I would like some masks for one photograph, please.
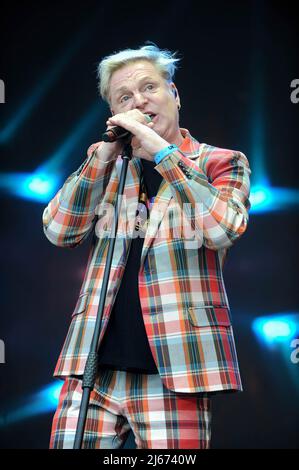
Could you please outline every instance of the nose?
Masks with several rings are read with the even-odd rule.
[[[147,98],[141,93],[136,93],[134,96],[134,107],[136,108],[140,108],[144,106],[147,102]]]

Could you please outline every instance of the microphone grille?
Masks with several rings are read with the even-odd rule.
[[[148,114],[144,114],[145,117],[147,121],[147,123],[149,123],[153,120],[152,119]]]

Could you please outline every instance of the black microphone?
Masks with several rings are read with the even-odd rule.
[[[102,140],[105,142],[109,142],[111,143],[123,138],[125,138],[131,134],[131,132],[119,126],[114,126],[102,133]],[[147,119],[148,123],[152,121],[151,117],[149,115],[145,114],[144,115],[146,119]]]

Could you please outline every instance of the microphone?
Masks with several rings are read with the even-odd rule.
[[[119,126],[114,126],[109,129],[106,130],[102,135],[102,140],[105,142],[111,143],[116,141],[117,140],[128,137],[131,133],[131,132]],[[151,117],[147,114],[144,114],[145,117],[148,123],[152,121]]]

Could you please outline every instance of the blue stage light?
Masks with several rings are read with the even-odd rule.
[[[72,154],[76,149],[80,142],[95,124],[104,118],[105,107],[96,103],[89,107],[87,112],[82,116],[70,133],[66,137],[63,142],[52,155],[31,174],[21,173],[4,173],[0,174],[0,189],[4,190],[11,194],[22,198],[35,200],[36,202],[47,203],[56,193],[65,176],[63,172],[69,161]]]
[[[254,186],[251,190],[250,198],[251,206],[251,211],[255,212],[269,210],[271,207],[273,203],[273,197],[270,188],[265,186]]]
[[[250,198],[251,206],[251,212],[256,213],[262,213],[272,211],[277,211],[291,209],[299,205],[299,190],[295,189],[287,188],[278,188],[265,185],[256,185],[251,188]]]
[[[31,198],[38,199],[47,199],[52,195],[53,189],[55,185],[54,181],[45,175],[34,174],[27,179],[24,183],[24,194]]]
[[[18,422],[39,414],[45,413],[49,413],[55,410],[57,406],[58,402],[59,395],[63,384],[63,382],[59,380],[43,388],[35,394],[29,397],[27,401],[19,404],[11,406],[6,412],[2,413],[0,421],[0,427],[4,427],[13,423]]]
[[[292,329],[290,323],[287,321],[283,321],[273,320],[266,322],[263,326],[263,332],[266,337],[272,340],[273,339],[287,338],[291,337],[292,333]]]
[[[33,395],[33,400],[36,404],[38,409],[42,412],[47,412],[56,409],[58,402],[59,396],[63,383],[60,379],[59,381],[53,383],[47,386],[42,389],[34,396]]]
[[[267,343],[279,342],[288,341],[293,338],[296,333],[297,328],[296,323],[292,315],[285,315],[283,316],[277,316],[256,318],[252,325],[253,330],[258,337],[263,341]]]
[[[40,202],[48,202],[54,195],[60,182],[59,178],[55,174],[35,173],[31,174],[17,173],[11,173],[7,174],[0,174],[0,189],[6,191],[11,194],[22,198],[34,200]]]

